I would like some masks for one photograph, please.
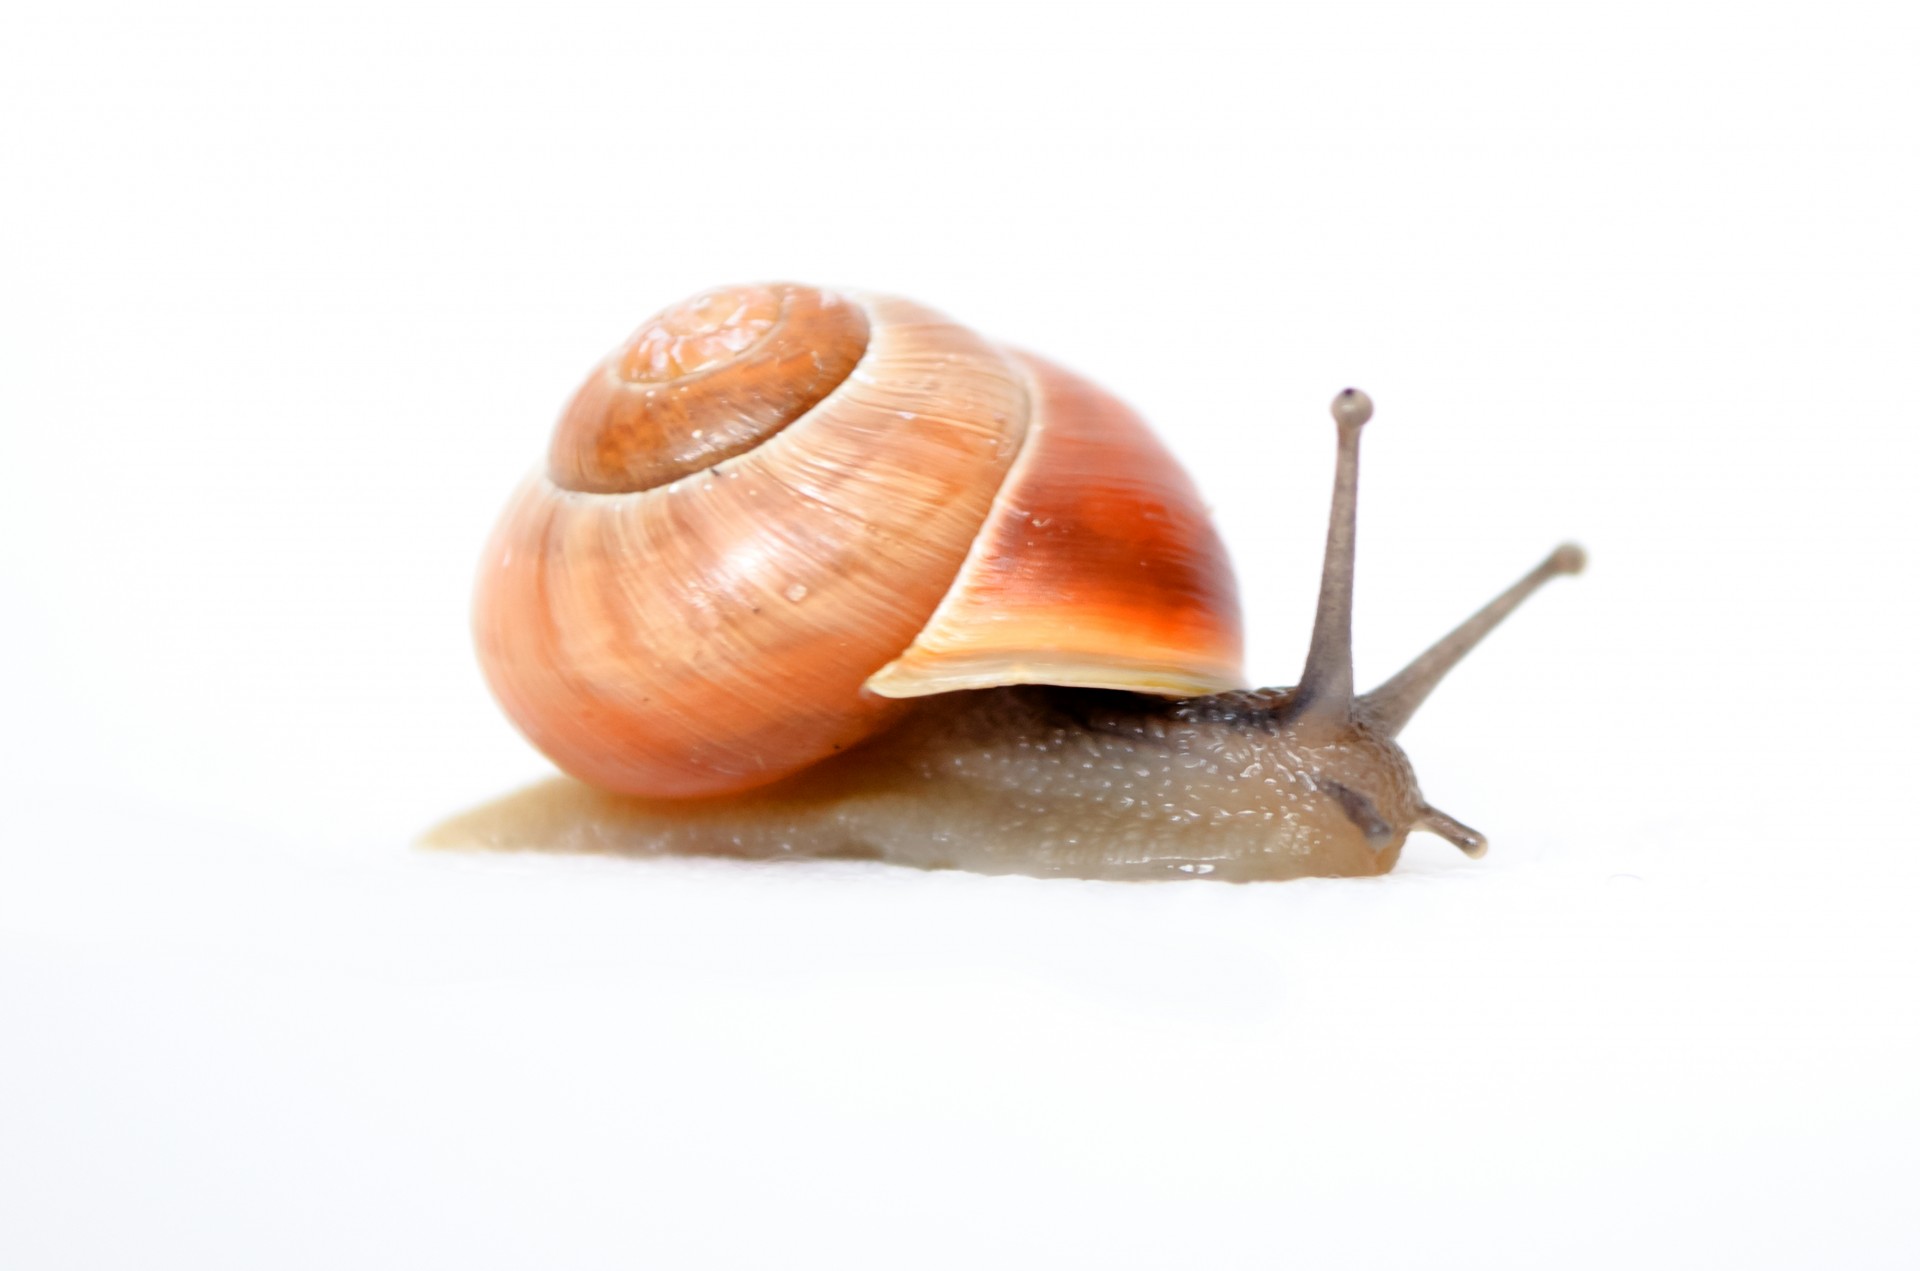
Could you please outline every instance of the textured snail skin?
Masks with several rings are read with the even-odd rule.
[[[1289,722],[1290,696],[1285,689],[1230,693],[1175,703],[1134,694],[1014,687],[932,698],[884,739],[744,797],[683,802],[625,799],[567,779],[552,781],[467,813],[436,829],[428,841],[436,845],[636,854],[706,854],[753,858],[846,857],[986,873],[1131,880],[1207,878],[1238,881],[1383,874],[1394,867],[1405,839],[1425,810],[1409,762],[1397,745],[1362,722],[1333,727]]]

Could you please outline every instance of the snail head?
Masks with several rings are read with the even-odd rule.
[[[1338,457],[1320,593],[1306,665],[1295,689],[1267,691],[1256,726],[1272,731],[1297,763],[1324,809],[1336,812],[1373,851],[1397,851],[1409,831],[1426,830],[1444,838],[1472,858],[1485,854],[1486,837],[1423,801],[1397,737],[1422,703],[1453,667],[1519,605],[1551,578],[1582,571],[1586,553],[1575,544],[1562,544],[1526,575],[1378,687],[1363,695],[1354,692],[1351,631],[1360,436],[1374,411],[1367,394],[1349,387],[1333,398],[1332,411],[1338,430]]]

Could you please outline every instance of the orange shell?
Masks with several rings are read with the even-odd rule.
[[[508,507],[482,562],[474,619],[482,669],[509,716],[560,768],[605,789],[660,798],[714,795],[749,789],[797,771],[886,727],[913,695],[1026,682],[1111,687],[1185,696],[1239,686],[1240,623],[1229,564],[1190,480],[1129,409],[1086,382],[1034,358],[1011,354],[908,300],[785,287],[729,289],[694,298],[651,322],[596,371],[564,417],[549,471],[530,477]],[[687,394],[758,412],[767,374],[796,364],[791,342],[804,337],[834,346],[804,360],[809,377],[838,358],[851,366],[838,385],[790,393],[797,416],[726,427],[716,464],[686,476]],[[619,425],[624,440],[607,447],[580,420],[589,403]],[[660,424],[636,422],[634,397],[679,394]],[[656,444],[665,458],[634,457]]]

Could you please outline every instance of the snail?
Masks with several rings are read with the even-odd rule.
[[[1229,560],[1191,481],[1132,410],[1096,386],[1035,356],[1008,350],[911,301],[781,284],[711,290],[655,315],[591,374],[558,420],[545,465],[515,494],[485,552],[476,594],[475,630],[482,671],[507,714],[569,776],[458,816],[428,834],[433,844],[778,857],[839,856],[987,872],[1112,879],[1271,879],[1387,873],[1413,830],[1431,831],[1476,858],[1487,840],[1425,802],[1396,736],[1447,671],[1547,579],[1583,568],[1582,550],[1567,544],[1372,693],[1355,694],[1350,643],[1359,443],[1373,404],[1354,388],[1333,398],[1338,458],[1319,600],[1304,672],[1295,688],[1243,689],[1239,613]]]

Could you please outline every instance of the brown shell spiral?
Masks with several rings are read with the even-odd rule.
[[[603,788],[665,798],[719,794],[763,784],[854,744],[891,721],[904,697],[1001,683],[1063,683],[1189,695],[1238,684],[1239,617],[1227,559],[1190,481],[1130,410],[1090,384],[1034,358],[1011,354],[911,301],[773,284],[710,291],[656,316],[599,366],[560,419],[546,471],[528,480],[507,510],[483,561],[475,615],[482,666],[509,715],[559,766]]]

